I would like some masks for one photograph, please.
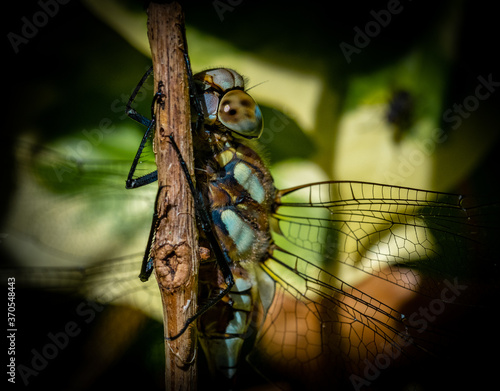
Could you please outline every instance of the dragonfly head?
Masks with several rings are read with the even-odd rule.
[[[218,68],[200,72],[193,77],[198,81],[203,93],[200,97],[203,108],[205,119],[205,123],[211,125],[218,122],[232,132],[238,135],[249,139],[260,137],[263,130],[263,119],[261,111],[259,107],[252,97],[244,91],[244,80],[242,76],[233,70],[225,68]]]

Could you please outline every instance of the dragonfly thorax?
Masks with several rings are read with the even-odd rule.
[[[275,194],[275,190],[272,178],[268,170],[259,156],[252,148],[232,138],[227,134],[222,137],[215,131],[208,149],[202,149],[195,151],[195,156],[197,171],[197,186],[207,201],[207,206],[210,211],[214,228],[223,249],[235,263],[258,261],[265,255],[271,241],[271,237],[269,225],[269,217]]]

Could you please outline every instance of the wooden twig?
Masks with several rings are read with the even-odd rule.
[[[163,4],[151,3],[148,9],[148,34],[153,60],[155,90],[163,94],[157,98],[156,113],[155,151],[158,176],[159,193],[157,208],[159,222],[153,252],[155,273],[161,293],[164,313],[164,330],[167,337],[177,335],[189,317],[195,314],[197,307],[198,248],[193,197],[168,136],[172,134],[192,175],[193,172],[193,159],[188,82],[184,54],[187,49],[185,41],[183,11],[178,3]],[[192,390],[196,388],[196,337],[194,329],[190,327],[185,333],[173,341],[165,341],[166,373],[166,390]]]

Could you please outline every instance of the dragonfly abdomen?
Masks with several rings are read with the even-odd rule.
[[[206,355],[208,364],[211,371],[216,377],[221,377],[226,380],[232,380],[238,369],[244,341],[250,333],[250,326],[259,312],[255,278],[251,267],[247,269],[239,265],[234,264],[230,266],[236,284],[230,292],[209,311],[201,317],[198,324],[199,338],[200,343]],[[223,279],[222,275],[213,262],[203,262],[200,267],[200,277],[199,282],[201,295],[206,297],[213,296],[211,292],[223,289]]]

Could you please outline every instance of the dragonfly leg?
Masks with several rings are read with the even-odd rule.
[[[158,180],[157,171],[151,172],[138,178],[133,178],[143,150],[149,138],[153,136],[155,125],[154,107],[156,103],[161,101],[164,94],[162,91],[163,84],[160,80],[157,93],[156,92],[151,105],[151,119],[144,116],[131,107],[137,95],[147,79],[153,71],[153,67],[150,67],[143,76],[135,88],[126,105],[126,113],[130,118],[147,127],[147,128],[134,159],[126,181],[126,189],[137,188],[154,182]],[[186,64],[189,88],[190,102],[192,109],[196,110],[196,123],[195,128],[197,132],[203,128],[204,116],[201,104],[196,95],[196,87],[192,71],[188,54],[184,50],[184,57]]]
[[[141,79],[139,83],[134,90],[126,106],[126,112],[129,117],[147,127],[131,166],[126,182],[126,188],[128,189],[137,188],[157,181],[157,172],[156,170],[138,178],[133,178],[143,150],[149,138],[153,136],[155,125],[154,107],[157,102],[162,100],[163,92],[161,91],[162,83],[159,87],[159,91],[156,92],[151,105],[151,119],[149,119],[140,114],[134,109],[131,106],[138,92],[153,69],[151,66]]]
[[[135,171],[140,160],[141,155],[144,148],[148,140],[152,135],[155,125],[155,118],[153,117],[142,139],[138,149],[131,166],[126,182],[126,188],[128,189],[137,188],[154,182],[158,179],[156,170],[138,178],[134,178]]]
[[[152,273],[153,269],[153,260],[151,256],[151,251],[156,237],[156,233],[160,220],[158,217],[157,209],[158,201],[161,191],[164,186],[159,187],[155,200],[153,217],[150,231],[147,244],[143,258],[141,269],[139,277],[142,282],[146,282],[149,278]]]
[[[126,114],[132,119],[138,122],[147,127],[150,127],[151,120],[138,113],[135,109],[132,108],[132,105],[138,93],[153,70],[153,67],[151,66],[142,77],[141,79],[135,88],[128,101],[126,107]]]

